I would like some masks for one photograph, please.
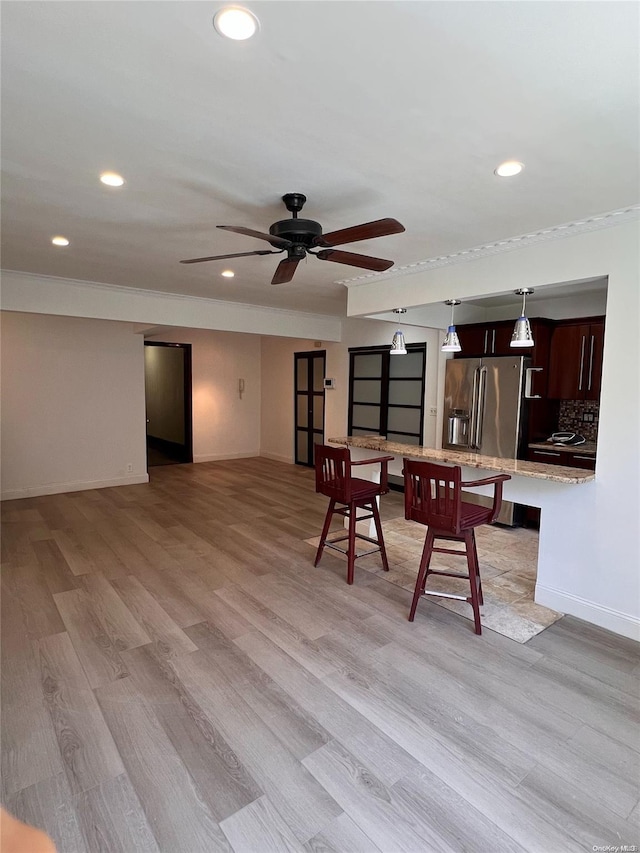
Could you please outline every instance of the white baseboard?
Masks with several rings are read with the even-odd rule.
[[[287,456],[265,452],[261,452],[259,455],[264,458],[284,463],[290,464],[294,464],[293,456]]]
[[[4,490],[0,496],[2,501],[57,494],[86,490],[98,489],[117,486],[124,486],[149,482],[149,477],[147,473],[114,478],[106,480],[84,481],[74,481],[33,486],[24,489]]]
[[[250,458],[258,457],[260,454],[258,450],[251,452],[247,452],[224,454],[213,454],[193,455],[193,461],[195,463],[231,460],[235,459]]]
[[[537,584],[535,592],[535,602],[559,612],[577,617],[593,624],[634,640],[640,641],[640,619],[624,612],[612,609],[563,591]]]

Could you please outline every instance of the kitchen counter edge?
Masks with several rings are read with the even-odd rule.
[[[566,484],[580,484],[595,480],[595,472],[588,470],[521,460],[504,459],[465,452],[438,449],[413,445],[407,445],[372,436],[356,436],[326,439],[328,443],[366,449],[388,454],[457,465],[538,479],[548,480]]]

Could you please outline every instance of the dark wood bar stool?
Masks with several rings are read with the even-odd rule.
[[[493,522],[497,517],[502,505],[502,483],[512,478],[508,475],[502,474],[483,479],[465,482],[461,481],[461,468],[405,458],[403,468],[405,488],[405,518],[428,526],[409,617],[409,621],[414,621],[417,605],[421,595],[430,595],[467,601],[472,605],[476,634],[481,634],[480,606],[483,602],[482,589],[475,538],[475,528]],[[426,581],[429,574],[468,579],[470,584],[470,595],[466,596],[437,591],[426,590]],[[468,574],[456,572],[430,569],[432,552],[462,555],[467,557]],[[486,507],[462,501],[462,488],[477,487],[494,484],[492,507]],[[463,542],[465,547],[463,551],[433,546],[436,539]]]
[[[326,495],[330,500],[314,564],[318,565],[325,546],[347,555],[347,584],[354,584],[354,566],[356,558],[380,552],[384,570],[389,571],[377,502],[378,497],[388,492],[388,462],[395,457],[387,456],[355,461],[351,461],[349,449],[324,445],[315,445],[315,456],[316,492]],[[381,463],[380,483],[351,476],[352,466]],[[326,540],[334,513],[349,518],[348,533],[332,540]],[[356,532],[356,522],[374,519],[377,535],[377,540]],[[378,546],[361,554],[356,553],[356,539],[364,540]],[[348,540],[347,549],[339,548],[335,543]],[[370,513],[358,517],[356,509],[362,509]]]

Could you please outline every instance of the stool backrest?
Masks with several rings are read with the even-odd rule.
[[[411,460],[404,458],[405,518],[455,534],[460,533],[462,495],[461,484],[461,466],[449,466],[423,461]]]
[[[317,444],[314,451],[316,491],[341,502],[349,503],[351,499],[351,469],[349,448],[335,447]]]

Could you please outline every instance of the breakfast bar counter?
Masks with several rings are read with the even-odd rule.
[[[562,613],[567,596],[558,582],[558,576],[574,578],[573,587],[578,588],[583,567],[580,558],[582,544],[589,532],[586,520],[589,516],[588,509],[594,503],[595,471],[521,460],[500,459],[473,453],[437,449],[393,442],[377,436],[355,436],[327,439],[328,443],[350,447],[352,458],[360,462],[373,456],[371,451],[394,457],[389,464],[389,474],[401,477],[404,457],[461,466],[463,479],[470,480],[497,472],[511,475],[511,479],[504,483],[503,495],[505,500],[540,509],[539,550],[534,601]],[[575,612],[590,617],[590,610],[583,607],[581,598],[573,593],[572,600]],[[366,467],[360,468],[358,475],[375,479],[378,475],[379,466],[373,465],[367,474]],[[489,487],[482,487],[478,491],[490,497]],[[487,473],[476,474],[478,468]]]
[[[351,436],[347,437],[327,439],[328,443],[375,451],[398,457],[407,457],[441,463],[450,464],[508,474],[515,476],[552,481],[564,484],[579,484],[593,481],[595,477],[594,471],[582,469],[522,460],[505,459],[480,455],[476,453],[437,449],[389,441],[378,436]]]

